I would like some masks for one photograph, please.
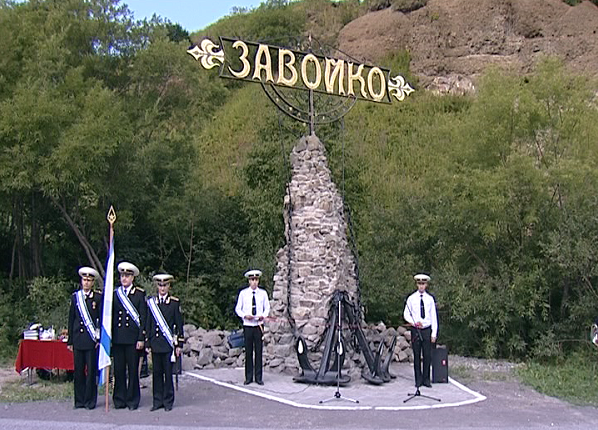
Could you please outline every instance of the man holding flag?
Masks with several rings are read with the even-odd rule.
[[[137,409],[140,401],[139,366],[139,355],[138,351],[144,348],[146,318],[147,312],[146,295],[143,289],[133,285],[134,277],[139,275],[139,269],[134,265],[128,262],[121,262],[118,266],[121,285],[115,290],[113,298],[112,339],[112,352],[114,360],[114,384],[113,401],[115,409],[122,409],[127,407],[131,410]]]

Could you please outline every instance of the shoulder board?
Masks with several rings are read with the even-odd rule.
[[[179,301],[179,298],[172,296],[170,296],[170,299],[174,301]]]
[[[146,292],[145,291],[143,288],[137,286],[135,286],[136,289],[142,292]]]

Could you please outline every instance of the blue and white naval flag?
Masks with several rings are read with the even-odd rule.
[[[111,349],[112,327],[112,312],[113,302],[114,280],[113,276],[114,272],[114,242],[112,234],[111,239],[107,264],[106,271],[103,295],[103,309],[98,364],[98,368],[100,371],[99,385],[103,385],[108,379],[108,375],[106,374],[111,363],[110,357]]]

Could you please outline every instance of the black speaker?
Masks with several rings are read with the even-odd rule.
[[[437,345],[432,352],[432,383],[448,383],[448,351],[446,346]]]

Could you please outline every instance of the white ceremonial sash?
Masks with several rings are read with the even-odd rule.
[[[80,315],[89,334],[93,341],[96,342],[98,339],[97,333],[85,301],[85,297],[83,291],[79,290],[76,294],[76,299],[77,307],[79,311]]]
[[[117,290],[117,295],[122,304],[125,308],[127,312],[131,317],[139,328],[141,328],[140,322],[140,318],[139,314],[134,306],[128,297],[124,292],[124,288],[122,287]]]
[[[171,362],[176,362],[175,349],[173,335],[158,305],[158,298],[153,297],[148,300],[148,305],[161,331],[166,339],[173,350],[171,357]]]

